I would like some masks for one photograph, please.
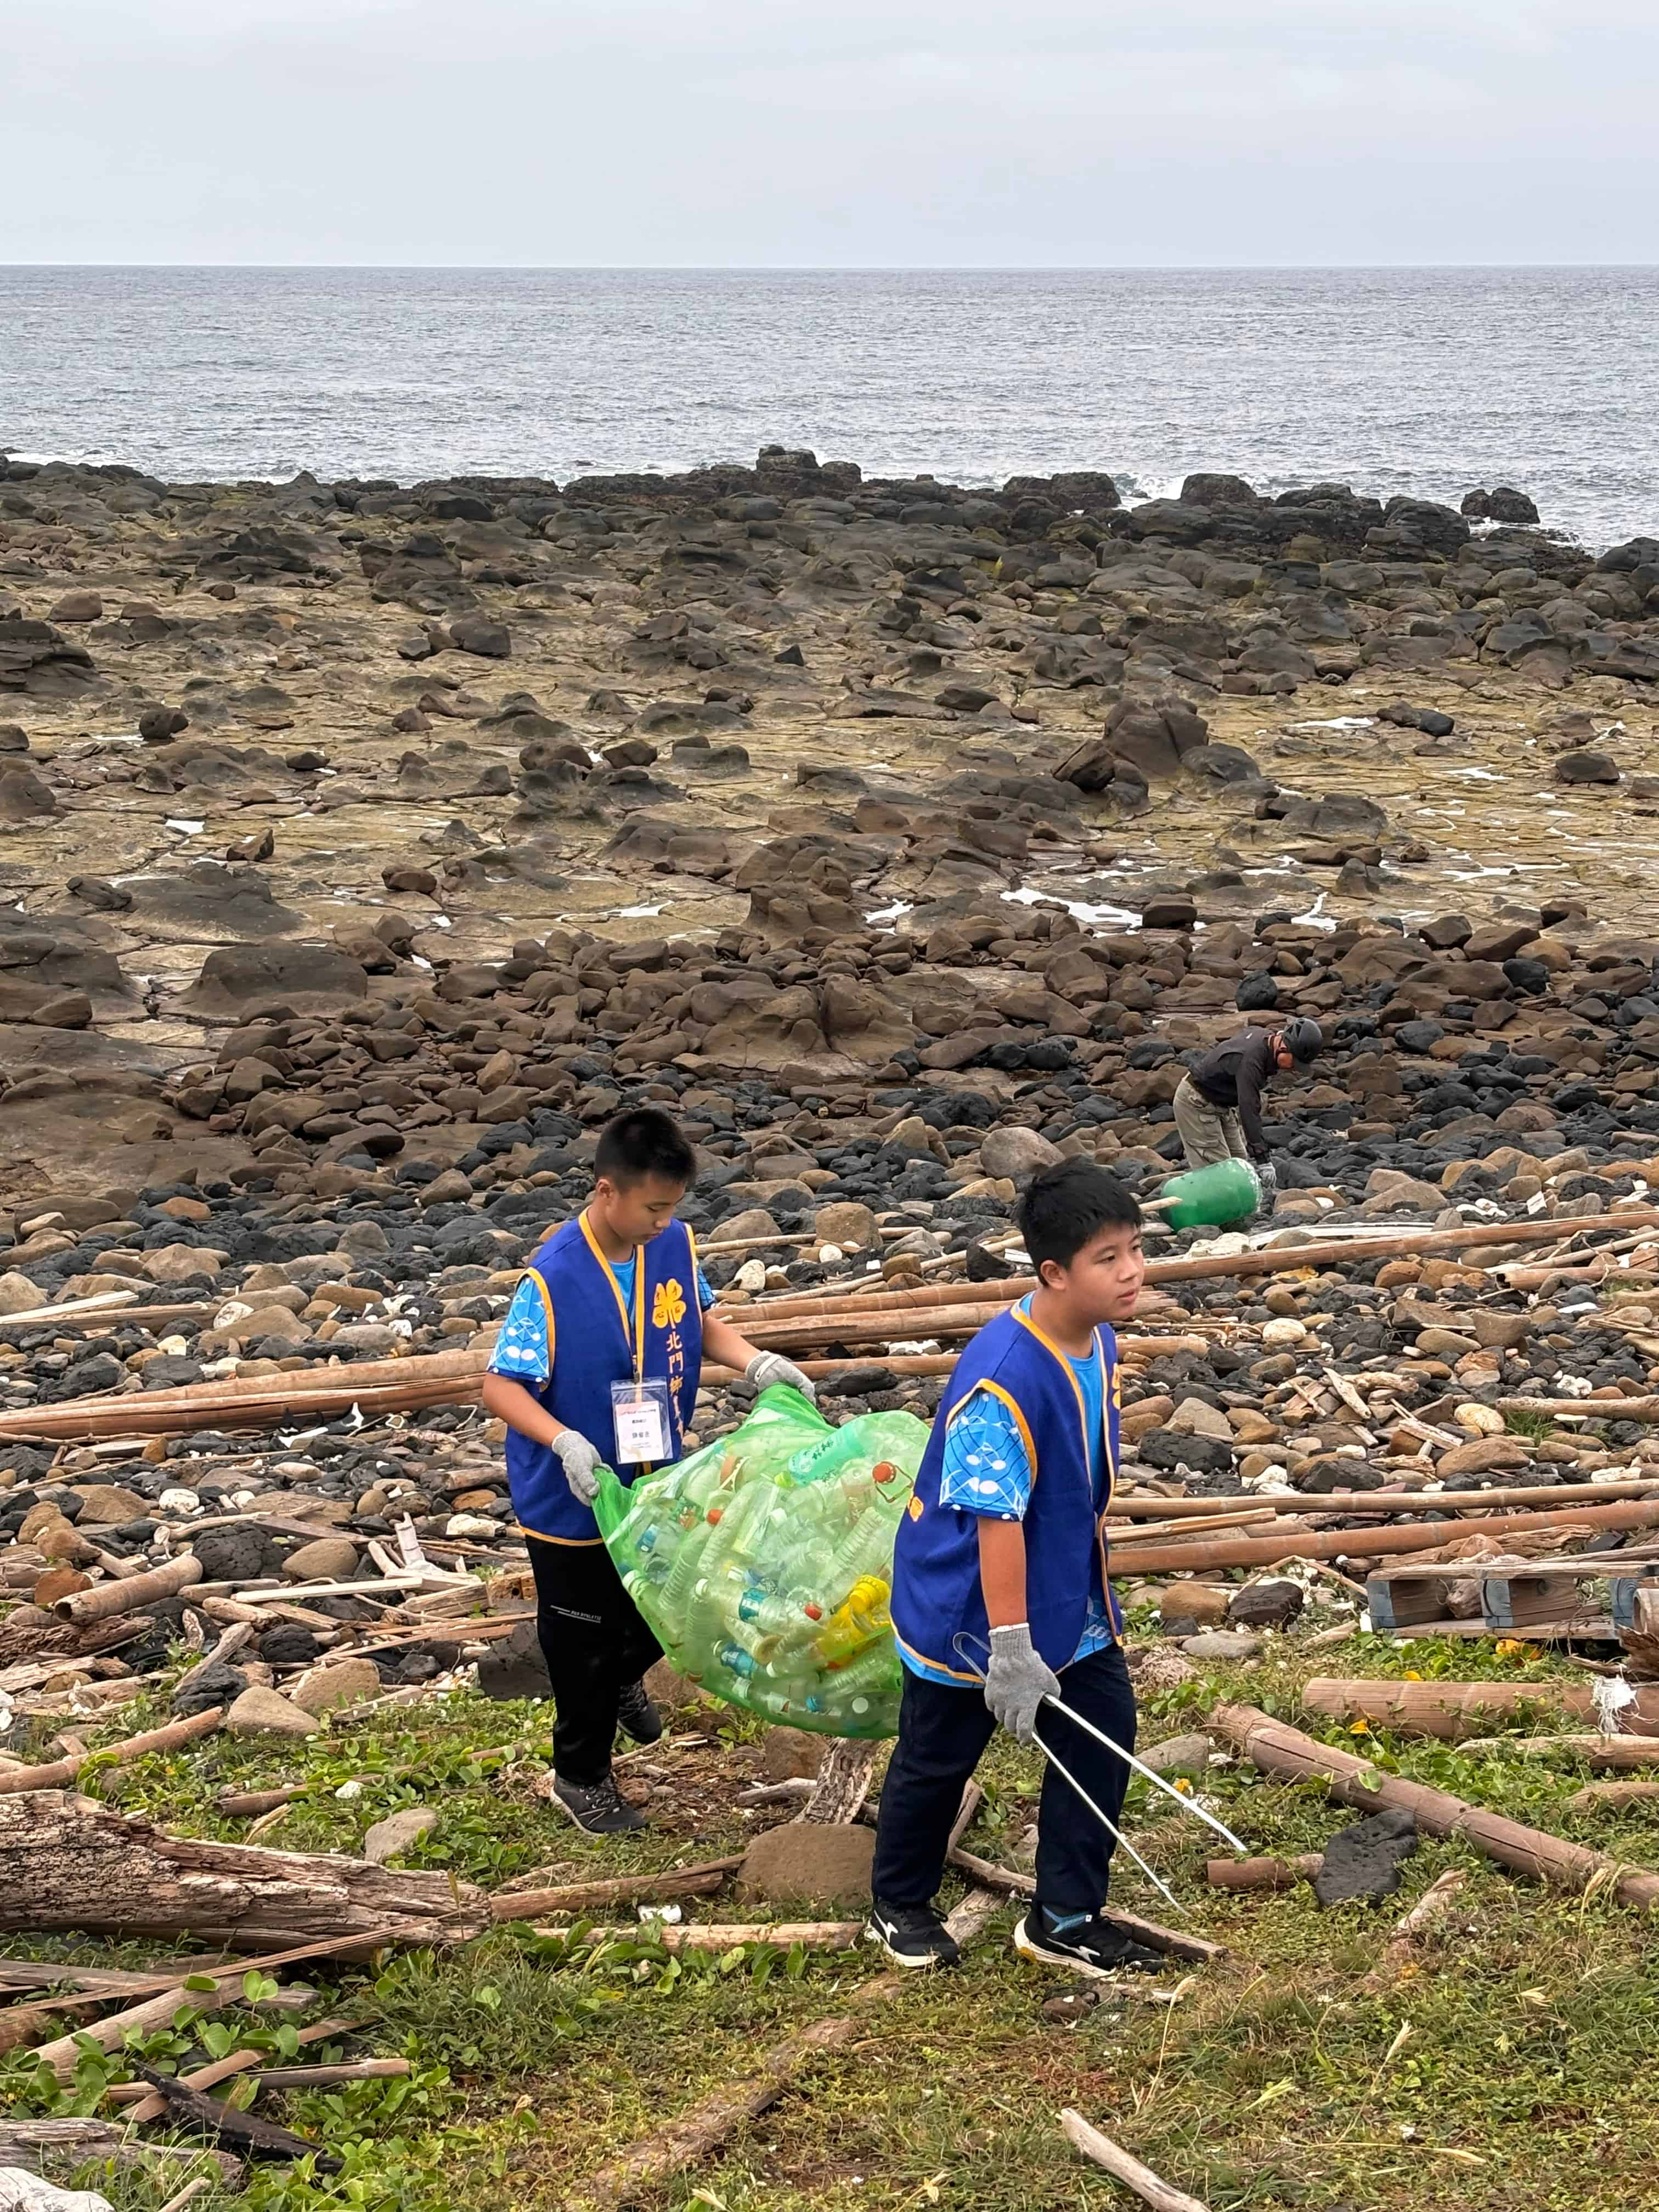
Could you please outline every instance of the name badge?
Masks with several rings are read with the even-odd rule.
[[[617,1466],[665,1462],[672,1455],[668,1384],[659,1377],[635,1382],[613,1383],[611,1387],[616,1446],[615,1461]]]

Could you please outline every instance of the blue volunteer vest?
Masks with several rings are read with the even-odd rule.
[[[636,1252],[633,1310],[626,1307],[617,1276],[599,1247],[584,1214],[556,1231],[534,1255],[527,1273],[538,1286],[546,1311],[551,1376],[546,1385],[523,1383],[555,1419],[584,1435],[608,1465],[616,1451],[611,1385],[639,1378],[665,1379],[669,1386],[672,1461],[680,1457],[699,1386],[703,1343],[695,1243],[686,1224],[675,1221]],[[593,1513],[573,1496],[556,1453],[509,1428],[506,1452],[512,1503],[525,1534],[567,1545],[602,1542]],[[635,1466],[616,1469],[625,1486],[647,1468]]]
[[[1082,1636],[1091,1589],[1102,1590],[1115,1633],[1121,1633],[1121,1616],[1108,1583],[1105,1525],[1119,1457],[1120,1389],[1115,1334],[1103,1326],[1097,1333],[1105,1368],[1108,1480],[1101,1515],[1094,1511],[1083,1395],[1066,1357],[1016,1309],[993,1319],[964,1350],[953,1371],[897,1535],[890,1608],[897,1639],[912,1655],[975,1686],[988,1657],[988,1626],[981,1580],[976,1516],[939,1502],[948,1425],[976,1389],[992,1391],[1009,1409],[1021,1431],[1035,1474],[1024,1522],[1029,1621],[1035,1648],[1056,1673],[1073,1660]]]

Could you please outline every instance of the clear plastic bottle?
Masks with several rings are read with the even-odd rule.
[[[855,1583],[866,1576],[876,1576],[890,1584],[896,1519],[882,1510],[866,1514],[837,1547],[825,1572],[822,1595],[830,1611],[843,1604]]]

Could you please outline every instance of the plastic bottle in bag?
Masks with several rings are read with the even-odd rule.
[[[842,1668],[867,1645],[889,1633],[891,1626],[890,1609],[890,1588],[888,1581],[878,1576],[865,1576],[856,1580],[842,1604],[823,1622],[811,1647],[821,1665],[829,1669]]]

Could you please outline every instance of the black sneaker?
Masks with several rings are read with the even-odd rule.
[[[884,1905],[878,1900],[874,1902],[865,1931],[866,1940],[876,1943],[892,1964],[905,1969],[928,1968],[937,1965],[953,1966],[960,1960],[960,1948],[939,1915],[929,1905],[913,1907]]]
[[[636,1743],[643,1745],[657,1742],[664,1733],[664,1723],[659,1711],[651,1700],[641,1680],[625,1685],[621,1692],[618,1706],[618,1724],[623,1733]]]
[[[647,1825],[643,1814],[623,1799],[612,1777],[593,1785],[581,1785],[555,1775],[552,1788],[552,1802],[562,1807],[579,1827],[590,1835],[606,1836],[639,1830]]]
[[[1060,1929],[1049,1928],[1040,1908],[1033,1907],[1022,1919],[1014,1931],[1013,1946],[1019,1955],[1036,1964],[1056,1966],[1101,1979],[1122,1970],[1146,1972],[1162,1972],[1165,1963],[1162,1954],[1139,1944],[1098,1916],[1079,1916]]]

